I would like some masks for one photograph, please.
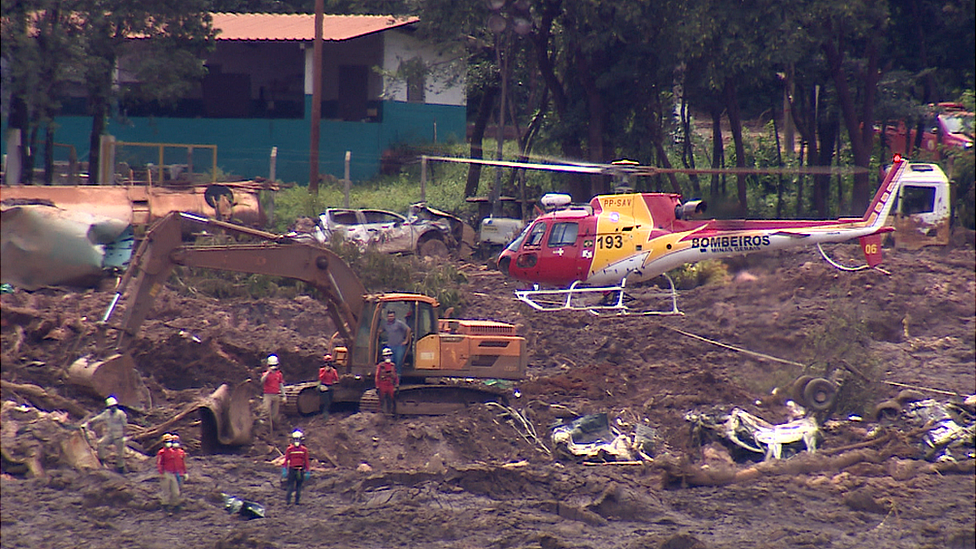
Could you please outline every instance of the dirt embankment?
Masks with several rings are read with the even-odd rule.
[[[530,345],[530,374],[513,405],[534,427],[545,449],[505,410],[486,405],[448,416],[392,419],[375,414],[338,411],[328,419],[294,417],[273,437],[261,423],[255,444],[232,454],[201,456],[196,445],[199,428],[192,417],[178,425],[191,454],[184,512],[169,517],[159,508],[153,463],[132,458],[128,475],[59,467],[57,454],[45,458],[43,479],[5,474],[2,481],[2,547],[472,547],[525,548],[940,547],[972,547],[976,517],[972,463],[940,469],[922,459],[918,441],[896,425],[838,422],[826,431],[819,460],[790,459],[778,469],[724,461],[723,455],[694,446],[685,413],[735,405],[776,424],[787,419],[784,397],[769,394],[804,371],[800,365],[853,369],[872,376],[859,395],[880,402],[910,385],[963,394],[976,394],[976,254],[970,246],[909,252],[886,250],[888,276],[875,272],[841,273],[821,261],[815,249],[756,255],[732,263],[729,283],[682,291],[678,302],[685,316],[607,318],[578,313],[538,313],[513,299],[514,284],[476,264],[459,264],[468,277],[463,315],[522,324]],[[257,377],[261,357],[278,353],[287,382],[313,380],[329,331],[325,307],[310,298],[220,301],[184,297],[164,289],[132,349],[155,406],[147,415],[129,414],[134,426],[155,425],[222,383]],[[95,413],[99,400],[62,382],[63,369],[91,343],[76,336],[101,315],[112,296],[103,292],[76,293],[48,290],[2,296],[2,378],[6,383],[34,384]],[[604,412],[628,425],[645,420],[658,434],[653,465],[586,465],[554,458],[549,452],[548,425],[569,412]],[[275,463],[291,426],[304,429],[316,464],[301,507],[285,507]],[[3,449],[55,453],[44,441],[58,436],[22,411],[3,416]],[[223,511],[222,492],[263,503],[268,518],[249,521]],[[706,486],[686,471],[699,470],[703,458],[711,469]],[[848,452],[831,452],[886,435],[886,441]],[[857,246],[839,246],[832,252],[842,259],[857,257]],[[3,400],[30,401],[7,385]]]

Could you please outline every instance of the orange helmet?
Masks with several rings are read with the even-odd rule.
[[[325,360],[323,361],[329,362],[333,360],[333,356],[330,354],[326,353],[323,358]]]
[[[173,439],[173,435],[169,433],[165,433],[162,437],[162,441],[165,443],[166,442],[171,442]]]

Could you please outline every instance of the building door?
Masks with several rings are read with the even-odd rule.
[[[360,121],[367,118],[368,72],[368,67],[360,65],[340,65],[339,70],[338,103],[338,117],[343,120],[350,121]]]

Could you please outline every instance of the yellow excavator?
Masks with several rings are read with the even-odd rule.
[[[527,365],[526,339],[518,334],[515,325],[494,321],[439,318],[436,299],[424,295],[405,293],[368,294],[359,278],[339,256],[315,243],[186,213],[174,212],[159,220],[147,231],[99,324],[98,356],[80,359],[69,368],[69,378],[100,393],[114,392],[121,402],[140,398],[132,386],[135,362],[126,350],[151,310],[153,299],[177,265],[284,277],[301,280],[317,289],[336,328],[327,345],[336,359],[341,381],[334,386],[333,403],[356,402],[363,409],[377,409],[373,374],[382,349],[381,324],[387,311],[392,310],[410,326],[411,336],[397,396],[397,412],[403,414],[443,414],[474,403],[505,398],[499,383],[483,383],[489,380],[516,380],[524,378]],[[215,405],[214,419],[222,444],[241,443],[240,438],[250,438],[250,428],[240,412],[245,391],[241,385],[226,396],[238,411]],[[287,386],[284,411],[306,415],[318,412],[319,400],[315,382]],[[182,238],[194,224],[211,230],[250,237],[257,242],[210,245],[189,244]],[[118,331],[113,341],[107,341],[108,327]],[[323,325],[324,338],[333,332]]]

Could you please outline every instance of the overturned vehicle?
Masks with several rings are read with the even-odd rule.
[[[428,207],[425,203],[417,203],[410,206],[409,212],[405,216],[393,212],[375,209],[357,209],[335,208],[328,209],[319,216],[314,236],[321,243],[327,243],[338,237],[356,244],[363,250],[371,248],[384,253],[414,253],[418,255],[445,257],[452,254],[468,258],[474,249],[476,236],[474,230],[458,218],[448,213]]]

